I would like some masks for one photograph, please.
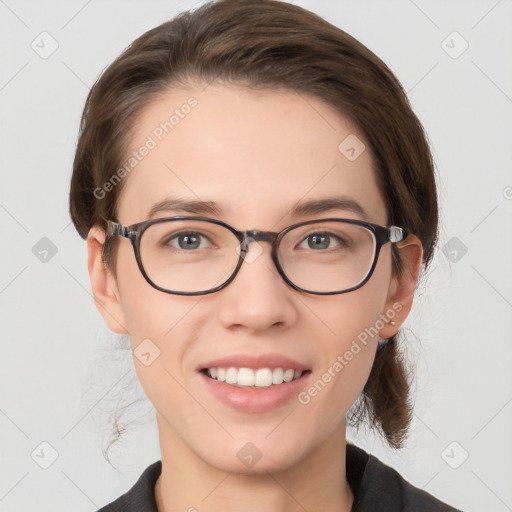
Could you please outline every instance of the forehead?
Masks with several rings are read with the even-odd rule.
[[[210,85],[205,88],[168,89],[143,110],[134,125],[130,152],[126,156],[123,167],[127,170],[118,206],[119,222],[130,224],[147,219],[154,205],[168,198],[214,202],[218,207],[210,217],[219,217],[241,229],[273,225],[280,220],[291,221],[292,208],[301,202],[342,196],[362,206],[369,221],[383,224],[386,220],[384,201],[378,187],[370,149],[356,126],[317,97],[290,90],[255,90],[223,85]],[[336,216],[363,218],[353,210]]]

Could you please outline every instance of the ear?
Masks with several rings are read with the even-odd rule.
[[[104,230],[94,225],[90,230],[87,237],[88,261],[88,268],[94,301],[97,308],[107,324],[110,330],[119,334],[129,334],[126,327],[123,309],[121,305],[119,292],[115,278],[105,265],[102,258],[103,248],[105,238],[105,234]]]
[[[403,270],[400,276],[396,275],[392,278],[388,293],[385,311],[383,312],[385,325],[379,332],[380,338],[387,339],[397,334],[400,327],[405,321],[412,307],[414,292],[421,270],[423,255],[423,250],[421,242],[415,235],[409,235],[406,239],[396,244],[399,250],[401,259],[403,264]],[[392,321],[396,325],[391,325]]]

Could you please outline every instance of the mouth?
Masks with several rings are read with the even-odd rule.
[[[244,413],[266,413],[290,403],[311,381],[313,369],[311,363],[302,362],[281,354],[273,353],[257,354],[234,354],[217,359],[203,362],[196,369],[206,392],[230,407]]]
[[[306,370],[282,367],[265,367],[259,368],[237,367],[231,366],[227,367],[217,366],[199,370],[210,379],[236,387],[246,389],[260,389],[277,387],[283,384],[291,382],[299,379],[304,375],[311,373],[311,370],[307,369]]]

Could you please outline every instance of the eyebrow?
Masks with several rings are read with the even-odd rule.
[[[368,215],[364,208],[356,201],[346,196],[339,196],[301,202],[297,203],[290,211],[288,215],[294,217],[324,213],[334,210],[341,210],[350,212],[362,217],[363,220],[368,220]],[[202,215],[206,214],[220,216],[223,212],[219,205],[212,201],[206,201],[176,198],[169,197],[151,206],[148,214],[150,218],[161,212],[177,212],[198,215]]]

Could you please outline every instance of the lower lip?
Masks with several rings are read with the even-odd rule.
[[[221,382],[209,377],[202,372],[198,372],[210,391],[219,399],[223,402],[232,407],[243,412],[257,413],[271,410],[285,403],[294,397],[296,397],[305,386],[312,372],[304,372],[298,379],[280,384],[264,388],[242,388]]]

